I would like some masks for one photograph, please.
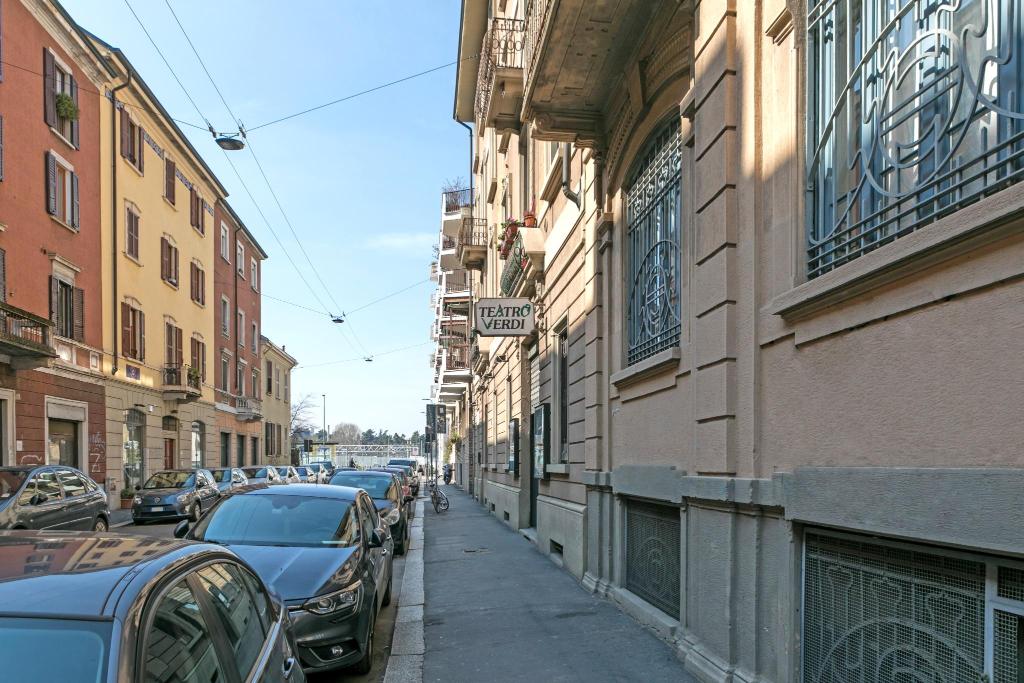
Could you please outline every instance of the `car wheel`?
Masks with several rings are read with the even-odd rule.
[[[374,642],[375,618],[375,614],[371,614],[369,627],[369,631],[364,649],[364,655],[356,664],[352,666],[352,671],[359,675],[366,675],[372,670]]]
[[[392,598],[392,581],[393,577],[390,573],[386,591],[382,601],[382,606],[386,606],[390,605]]]
[[[93,532],[104,532],[108,530],[108,524],[103,517],[98,517],[95,522],[93,526]]]
[[[199,520],[201,513],[201,506],[198,501],[197,502],[193,502],[189,509],[189,517],[193,523]]]

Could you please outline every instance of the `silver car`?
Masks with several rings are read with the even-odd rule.
[[[225,493],[234,488],[247,485],[249,481],[242,469],[238,468],[211,468],[210,470],[221,494]]]
[[[312,472],[314,474],[315,482],[314,479],[310,479],[310,483],[328,483],[329,477],[326,467],[321,463],[315,462],[303,466]]]
[[[277,466],[275,469],[282,479],[281,483],[287,484],[300,483],[306,483],[293,466]]]
[[[316,472],[309,467],[305,466],[297,466],[295,469],[302,483],[319,484],[320,482]]]
[[[250,484],[283,484],[287,483],[282,478],[275,467],[268,466],[262,467],[256,466],[242,468],[244,474]]]

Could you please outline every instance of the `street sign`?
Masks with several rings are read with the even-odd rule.
[[[475,303],[475,329],[478,334],[485,337],[506,336],[529,336],[535,331],[534,307],[528,298],[482,298]]]

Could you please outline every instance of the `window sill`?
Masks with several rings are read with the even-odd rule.
[[[137,256],[134,256],[125,251],[122,252],[123,256],[140,267],[144,267],[143,265]]]
[[[849,300],[944,261],[1021,231],[1023,226],[1019,219],[1024,215],[1024,194],[1019,187],[1011,187],[883,246],[813,280],[805,282],[778,296],[768,304],[768,312],[790,321],[807,317],[830,306]]]
[[[179,210],[174,201],[172,201],[164,195],[162,197],[165,203],[170,206],[173,210],[177,211]]]
[[[625,387],[653,376],[677,370],[681,354],[681,348],[677,345],[659,352],[611,375],[610,380],[616,387]]]
[[[59,225],[64,228],[75,234],[79,234],[80,230],[72,226],[58,217],[54,215],[50,214],[50,219]]]
[[[178,284],[168,280],[164,279],[161,281],[169,287],[176,291],[180,288]]]
[[[550,474],[560,474],[565,475],[569,473],[569,463],[550,463],[545,466],[545,473]]]
[[[77,151],[79,148],[74,145],[73,142],[66,137],[55,127],[51,126],[50,129],[53,134],[70,149]]]
[[[144,172],[138,168],[136,164],[126,157],[122,156],[123,161],[137,174],[141,177],[144,177]]]

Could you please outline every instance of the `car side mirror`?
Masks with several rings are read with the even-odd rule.
[[[48,500],[48,495],[45,493],[35,493],[30,500],[30,505],[38,505],[43,503]]]
[[[380,531],[376,529],[372,531],[368,544],[368,548],[378,548],[383,546],[384,542],[382,537]]]
[[[175,527],[173,531],[173,536],[176,538],[181,539],[185,537],[190,529],[189,520],[181,520]]]
[[[141,489],[141,485],[137,484],[134,486],[134,490],[136,491],[140,491]]]
[[[413,496],[409,495],[404,497],[404,502],[407,503],[413,502],[415,499]]]

